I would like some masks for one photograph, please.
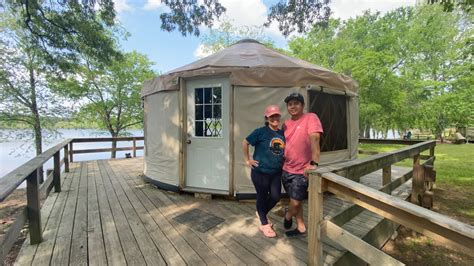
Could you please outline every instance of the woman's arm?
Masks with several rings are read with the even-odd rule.
[[[249,145],[248,141],[244,139],[242,143],[244,158],[247,165],[252,168],[257,167],[258,167],[258,161],[252,160],[254,159],[250,159],[249,152]]]

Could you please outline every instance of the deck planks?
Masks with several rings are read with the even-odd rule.
[[[220,265],[224,264],[237,265],[247,264],[298,265],[307,264],[307,238],[289,239],[283,236],[285,231],[282,225],[282,217],[275,212],[268,214],[279,237],[272,239],[265,238],[258,229],[259,223],[256,217],[254,204],[219,199],[211,200],[196,199],[190,195],[172,193],[157,189],[140,179],[143,163],[142,158],[129,159],[107,160],[71,163],[71,172],[63,174],[62,193],[51,193],[42,206],[42,216],[44,241],[37,245],[29,245],[29,241],[25,241],[15,264],[20,265],[148,265]],[[194,208],[224,218],[224,222],[204,233],[177,222],[172,218]],[[380,223],[381,217],[367,211],[363,211],[341,227],[361,237]],[[327,219],[353,204],[329,195],[325,195],[324,214]],[[324,241],[325,264],[332,264],[346,251],[329,241]],[[373,173],[361,178],[362,182],[377,189],[382,183],[381,173]],[[411,186],[404,184],[391,194],[401,198],[406,197]],[[403,170],[395,168],[392,171],[392,178],[403,174]],[[309,207],[305,203],[305,217]]]
[[[81,172],[78,190],[78,195],[76,205],[76,211],[74,217],[73,230],[71,242],[71,250],[69,260],[69,264],[80,265],[86,265],[88,262],[88,229],[87,225],[88,223],[87,214],[88,214],[87,210],[88,194],[87,195],[88,187],[88,163],[82,163]]]
[[[93,162],[87,162],[88,169],[87,182],[87,190],[88,194],[87,199],[87,229],[88,251],[89,265],[107,265],[107,259],[105,249],[102,226],[101,222],[98,198],[96,183],[96,177],[98,174],[98,167],[96,162],[92,161]]]

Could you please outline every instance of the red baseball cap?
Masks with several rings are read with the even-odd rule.
[[[266,107],[265,112],[265,117],[269,117],[276,114],[281,115],[281,113],[279,107],[276,105],[270,105]]]

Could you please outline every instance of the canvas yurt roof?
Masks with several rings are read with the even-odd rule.
[[[267,86],[274,87],[297,86],[306,86],[313,85],[348,92],[357,93],[357,83],[351,78],[345,75],[336,73],[327,69],[290,56],[285,55],[269,48],[262,44],[252,39],[244,39],[234,44],[229,47],[209,56],[184,66],[173,70],[146,82],[142,91],[142,97],[164,90],[179,90],[178,83],[179,78],[183,78],[224,74],[229,75],[230,85],[247,86]]]

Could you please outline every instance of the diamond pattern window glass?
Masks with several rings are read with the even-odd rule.
[[[222,105],[221,96],[222,94],[221,87],[214,87],[210,88],[195,88],[195,136],[200,137],[222,137]]]

